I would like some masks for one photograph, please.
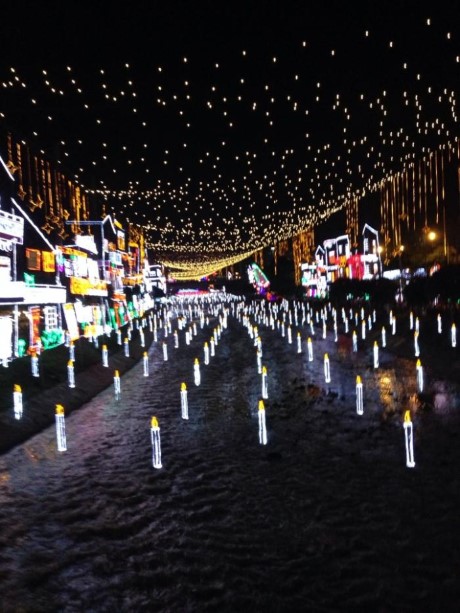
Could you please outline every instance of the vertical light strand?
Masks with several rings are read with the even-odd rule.
[[[428,204],[427,183],[427,166],[429,169],[429,159],[424,161],[424,169],[423,173],[424,181],[424,226],[427,227],[428,225]]]
[[[435,197],[436,217],[436,224],[440,223],[439,222],[439,200],[438,177],[438,150],[435,151],[434,161],[435,175],[434,179],[435,187]]]

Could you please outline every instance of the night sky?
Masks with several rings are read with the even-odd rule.
[[[192,260],[237,258],[314,226],[320,227],[352,197],[370,198],[380,180],[458,138],[456,99],[460,67],[460,10],[457,3],[437,2],[426,11],[419,2],[350,3],[340,2],[247,2],[245,8],[230,2],[130,2],[117,8],[110,2],[85,3],[70,2],[10,3],[1,15],[2,59],[0,63],[0,129],[11,130],[32,148],[51,158],[70,177],[90,193],[106,200],[110,212],[146,227],[149,246],[157,253]]]

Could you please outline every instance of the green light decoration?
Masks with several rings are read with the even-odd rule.
[[[26,353],[27,343],[25,339],[19,339],[18,342],[18,356],[20,357],[22,357],[27,354]]]
[[[24,273],[24,280],[25,284],[27,287],[31,287],[35,286],[35,275],[29,274],[25,272]]]
[[[52,330],[44,331],[41,337],[42,345],[45,350],[50,349],[59,345],[64,342],[64,333],[62,329],[56,329]]]

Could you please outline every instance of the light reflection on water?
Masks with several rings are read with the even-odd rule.
[[[427,381],[434,409],[426,411],[417,400],[414,417],[416,433],[415,469],[405,469],[401,415],[415,396],[413,362],[382,357],[382,368],[372,370],[368,353],[348,354],[346,344],[315,338],[315,360],[312,364],[278,333],[259,324],[268,372],[267,447],[258,445],[257,405],[261,390],[255,348],[242,324],[231,318],[209,365],[202,369],[202,385],[193,385],[193,362],[208,339],[213,322],[186,346],[184,340],[176,350],[170,335],[169,361],[163,362],[161,339],[148,350],[152,376],[144,378],[142,363],[123,376],[121,398],[116,400],[110,387],[66,419],[68,452],[58,454],[52,427],[0,458],[0,575],[2,611],[245,611],[376,610],[383,605],[395,611],[442,602],[446,611],[455,593],[455,573],[449,561],[460,544],[451,527],[456,520],[460,494],[455,484],[459,465],[458,420],[447,407],[458,407],[458,390],[449,383]],[[164,468],[153,470],[149,428],[152,414],[159,418]],[[364,416],[357,417],[355,407],[355,380],[359,373],[365,382]],[[184,380],[189,391],[189,421],[181,420],[180,387]],[[325,385],[322,358],[326,350],[331,358],[331,385]],[[424,584],[421,593],[406,590],[409,582]]]

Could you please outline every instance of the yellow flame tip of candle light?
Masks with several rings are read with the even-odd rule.
[[[114,375],[115,377],[119,377],[119,371],[117,370],[115,370]]]
[[[405,414],[404,415],[404,422],[408,423],[411,422],[411,417],[410,410],[406,410]]]
[[[417,359],[416,366],[418,368],[422,367],[421,366],[421,360],[419,359]]]
[[[147,355],[147,351],[144,351],[143,356],[146,357],[147,357],[148,353]]]
[[[70,359],[68,362],[68,366],[73,366],[73,360]]]
[[[151,419],[151,427],[154,428],[155,428],[159,427],[158,421],[156,417],[154,415]]]
[[[360,376],[358,375],[356,378],[356,382],[357,384],[361,384],[362,381]]]
[[[267,370],[266,366],[263,366],[262,369],[262,374],[267,374]]]
[[[105,350],[107,349],[107,345],[103,344],[105,345],[102,345],[102,349]]]
[[[328,357],[328,353],[325,353],[324,356],[325,361],[326,359],[330,359]]]
[[[17,384],[14,384],[14,392],[21,392],[22,390],[21,391],[21,386]]]
[[[259,400],[258,409],[260,411],[266,410],[265,409],[265,408],[263,400]]]
[[[195,360],[194,364],[197,365],[199,364],[199,362],[198,358],[195,358]]]
[[[63,415],[64,413],[64,407],[60,404],[56,404],[56,408],[55,411],[57,415]]]
[[[186,391],[186,385],[184,381],[181,385],[181,391]]]

